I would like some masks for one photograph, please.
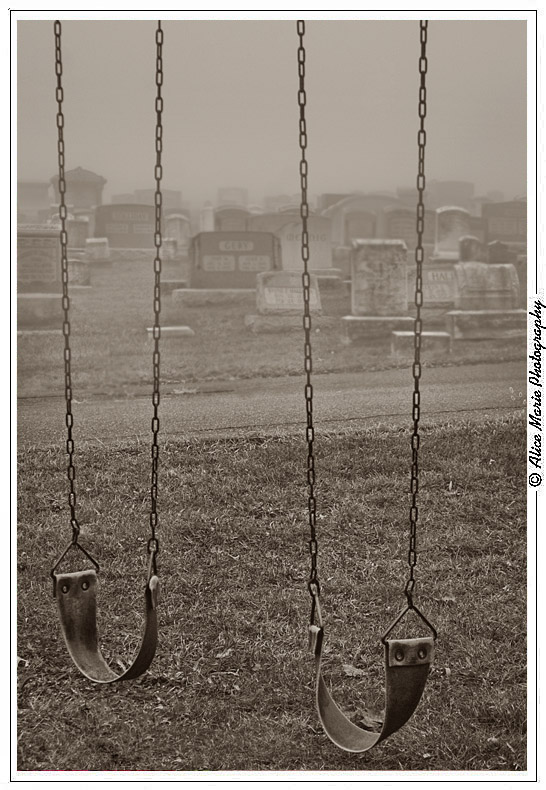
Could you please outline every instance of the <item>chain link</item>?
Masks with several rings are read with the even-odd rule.
[[[299,119],[299,144],[301,155],[299,168],[301,193],[300,215],[302,221],[301,254],[304,269],[302,277],[304,308],[303,324],[305,336],[304,343],[304,368],[306,376],[305,395],[307,425],[306,430],[307,450],[307,475],[308,513],[310,536],[308,543],[311,565],[308,588],[313,600],[321,593],[317,567],[318,551],[318,543],[316,535],[315,459],[314,452],[313,393],[311,378],[312,368],[310,294],[311,278],[308,270],[310,253],[309,248],[308,218],[309,214],[308,197],[308,165],[306,157],[307,141],[307,129],[305,111],[307,99],[305,85],[305,65],[306,55],[304,45],[305,21],[297,20],[297,31],[299,43],[297,52],[299,81],[298,100],[300,114]],[[313,602],[312,619],[316,608]]]
[[[151,536],[147,545],[151,558],[151,571],[157,572],[156,556],[159,552],[159,542],[155,532],[158,522],[157,508],[159,451],[158,438],[160,425],[159,416],[160,390],[160,352],[159,348],[160,330],[161,295],[162,195],[161,191],[163,136],[162,116],[163,108],[162,88],[163,82],[163,61],[162,57],[163,31],[159,20],[155,35],[156,49],[156,90],[155,108],[156,114],[155,143],[156,159],[154,174],[156,185],[154,199],[155,209],[154,256],[154,291],[153,306],[154,314],[153,337],[154,341],[153,360],[153,389],[152,446],[151,501],[150,520]],[[68,266],[66,221],[67,217],[66,196],[64,127],[62,75],[63,71],[61,43],[62,27],[60,21],[54,21],[55,47],[55,71],[57,79],[56,93],[57,111],[56,119],[58,134],[58,178],[61,258],[65,388],[68,466],[67,473],[69,484],[69,501],[72,531],[72,542],[77,544],[80,529],[76,516],[76,501],[72,401],[71,351],[70,346],[70,303],[68,289]]]
[[[417,523],[419,514],[417,500],[419,485],[419,453],[420,440],[419,427],[420,411],[421,343],[422,325],[421,310],[423,302],[423,285],[422,274],[424,255],[423,241],[425,208],[424,203],[425,179],[425,152],[426,140],[425,121],[427,109],[427,100],[426,77],[428,65],[426,52],[428,21],[420,21],[420,40],[421,46],[419,62],[420,86],[419,85],[418,113],[420,124],[418,135],[418,164],[417,187],[418,195],[416,223],[417,241],[415,253],[416,272],[415,287],[415,297],[416,315],[414,325],[414,358],[413,369],[414,387],[412,401],[413,432],[411,439],[412,457],[410,491],[411,496],[409,548],[408,552],[409,576],[405,589],[408,604],[413,607],[413,593],[415,586],[415,567],[417,563]]]
[[[63,322],[62,330],[64,338],[64,376],[66,409],[65,420],[67,431],[66,449],[68,456],[67,475],[69,483],[69,493],[68,500],[70,511],[70,522],[72,530],[72,543],[77,543],[80,529],[76,516],[76,498],[74,454],[72,401],[73,397],[72,387],[70,333],[71,329],[69,311],[70,304],[68,288],[68,265],[66,221],[67,217],[65,167],[64,118],[63,108],[64,92],[62,82],[63,69],[61,44],[62,28],[60,21],[54,21],[55,50],[55,70],[57,81],[55,94],[57,106],[56,122],[58,135],[57,145],[58,159],[58,179],[60,230]]]
[[[158,21],[155,37],[156,45],[156,92],[155,107],[156,115],[155,138],[156,163],[153,171],[156,184],[154,197],[155,217],[154,245],[156,249],[154,260],[154,291],[153,306],[154,314],[153,337],[154,342],[153,357],[153,416],[151,424],[152,434],[152,444],[151,453],[152,463],[150,496],[151,496],[150,522],[151,536],[148,542],[148,551],[151,556],[151,569],[157,574],[157,555],[159,551],[159,543],[156,533],[158,522],[157,506],[159,451],[158,437],[160,425],[159,414],[160,392],[160,351],[159,344],[161,333],[160,321],[161,303],[161,275],[162,265],[161,256],[162,234],[162,201],[161,182],[163,174],[162,162],[163,140],[163,127],[162,123],[163,103],[162,91],[163,81],[163,32],[160,21]]]

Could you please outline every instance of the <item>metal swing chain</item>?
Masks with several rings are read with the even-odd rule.
[[[154,175],[156,183],[155,196],[155,223],[154,244],[156,251],[154,262],[154,310],[153,393],[152,444],[151,503],[150,520],[151,536],[148,542],[148,551],[150,555],[150,570],[157,572],[156,557],[159,551],[159,542],[156,535],[158,521],[157,508],[159,451],[158,438],[160,424],[158,413],[160,398],[160,352],[159,348],[161,300],[160,296],[161,274],[161,254],[162,236],[161,232],[162,194],[161,190],[163,134],[162,120],[163,104],[162,92],[163,76],[162,48],[163,44],[163,33],[160,20],[155,34],[156,48],[156,81],[157,90],[155,102],[156,118],[155,140],[156,160]],[[58,132],[58,178],[61,257],[64,352],[65,388],[68,466],[70,521],[72,529],[72,544],[78,545],[80,529],[76,516],[76,502],[73,429],[69,297],[68,290],[67,220],[65,166],[64,123],[63,105],[64,93],[62,83],[63,72],[61,42],[62,29],[61,22],[57,20],[54,24],[55,46],[55,71],[57,79],[56,93],[57,109],[56,121]],[[97,564],[84,548],[80,547],[97,568]]]
[[[65,169],[64,122],[63,105],[64,93],[62,83],[63,66],[62,62],[61,39],[62,29],[60,21],[54,21],[55,49],[55,71],[57,79],[56,93],[57,109],[56,122],[58,133],[57,149],[58,153],[58,172],[59,214],[61,225],[60,237],[61,255],[62,297],[64,349],[64,373],[66,412],[65,421],[67,429],[66,449],[68,456],[67,475],[69,482],[69,494],[68,499],[70,510],[70,521],[72,529],[72,543],[77,545],[80,529],[76,516],[76,502],[73,429],[70,332],[68,281],[67,233],[66,229],[67,209],[65,199],[66,190]]]
[[[425,153],[426,139],[425,122],[427,107],[426,77],[428,64],[426,52],[428,21],[420,21],[420,38],[421,48],[419,62],[420,83],[418,105],[420,124],[418,135],[418,165],[417,186],[418,196],[416,226],[417,240],[415,255],[416,270],[415,295],[416,315],[414,325],[414,357],[413,370],[414,386],[412,406],[413,431],[411,439],[412,457],[410,490],[411,496],[409,549],[408,553],[409,577],[405,587],[405,593],[409,607],[413,608],[413,593],[415,586],[415,567],[417,563],[417,526],[418,514],[417,497],[419,485],[419,461],[418,454],[420,442],[419,428],[420,410],[420,389],[421,363],[420,359],[422,326],[421,309],[423,303],[422,272],[424,257],[423,241],[424,229]]]
[[[159,451],[158,437],[160,425],[159,416],[160,390],[160,352],[159,343],[161,332],[160,323],[161,301],[161,273],[162,265],[161,256],[162,234],[161,230],[162,210],[162,201],[161,182],[163,174],[162,164],[163,136],[162,116],[163,108],[162,86],[163,82],[163,62],[162,58],[163,32],[160,21],[158,21],[155,38],[156,44],[156,76],[155,80],[157,89],[155,103],[156,118],[155,137],[156,162],[154,172],[156,185],[154,198],[155,212],[155,223],[154,244],[156,249],[154,260],[154,293],[153,304],[154,314],[153,337],[154,341],[153,360],[153,416],[151,424],[152,432],[152,447],[151,451],[152,463],[150,495],[151,499],[150,522],[151,536],[148,542],[148,551],[150,555],[150,571],[157,573],[157,555],[159,551],[159,543],[156,533],[158,522],[157,506]]]
[[[309,249],[308,219],[309,209],[307,197],[308,187],[307,179],[308,165],[306,157],[307,141],[307,130],[305,112],[307,98],[305,87],[305,61],[306,55],[304,46],[305,24],[304,20],[297,20],[297,34],[299,38],[299,44],[297,52],[299,81],[298,102],[300,112],[299,125],[299,144],[301,155],[299,170],[300,176],[301,197],[300,214],[302,222],[301,253],[304,269],[302,277],[304,308],[303,325],[305,334],[304,347],[304,369],[306,374],[305,395],[307,423],[306,431],[307,447],[307,472],[308,514],[310,533],[310,539],[308,543],[311,561],[311,568],[308,583],[308,589],[313,600],[311,616],[312,624],[314,619],[316,600],[320,593],[317,564],[318,546],[316,531],[315,462],[314,453],[313,396],[313,389],[311,381],[312,365],[310,294],[311,279],[308,268],[310,254]]]

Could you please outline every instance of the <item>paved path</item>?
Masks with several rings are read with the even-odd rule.
[[[304,430],[305,412],[302,376],[223,383],[210,386],[211,391],[165,396],[160,404],[161,438],[259,433],[298,432]],[[525,361],[472,365],[425,369],[422,380],[422,421],[424,425],[446,420],[479,419],[496,414],[515,412],[525,408]],[[412,381],[410,369],[319,375],[314,377],[316,430],[335,430],[347,426],[381,424],[410,426]],[[123,440],[148,440],[150,436],[151,404],[149,397],[119,400],[89,400],[74,404],[75,440],[107,442]],[[19,447],[64,442],[64,402],[61,398],[35,399],[18,400],[18,421]]]

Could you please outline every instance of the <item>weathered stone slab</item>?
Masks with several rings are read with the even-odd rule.
[[[366,239],[368,240],[354,240],[352,254],[352,315],[357,316],[393,316],[406,314],[408,308],[407,285],[407,249],[404,242],[396,240]]]
[[[374,343],[379,340],[383,340],[387,341],[391,336],[392,332],[398,330],[412,330],[414,323],[414,319],[410,316],[351,316],[342,316],[341,321],[342,342],[346,344],[355,343]]]
[[[526,337],[527,314],[525,309],[516,309],[514,310],[456,310],[446,313],[446,328],[454,340],[465,340],[510,339],[519,340]]]
[[[278,315],[269,314],[265,315],[249,314],[244,319],[246,328],[255,333],[270,333],[297,332],[303,333],[303,315],[287,314]],[[335,316],[327,316],[313,315],[312,320],[312,330],[337,329],[339,326],[339,318]]]
[[[19,293],[59,293],[62,289],[60,240],[59,229],[41,225],[22,225],[17,227],[17,288]]]
[[[510,310],[519,307],[519,283],[516,270],[512,264],[491,264],[476,262],[462,262],[455,265],[454,269],[456,290],[455,291],[455,308],[461,310]]]
[[[302,277],[300,273],[294,271],[260,272],[256,278],[256,302],[258,313],[262,315],[291,314],[302,316],[304,308]],[[319,288],[317,279],[314,275],[310,275],[310,311],[316,313],[322,312]]]
[[[421,333],[421,358],[428,353],[451,353],[452,338],[448,332],[436,331],[425,331]],[[409,357],[414,357],[414,331],[393,331],[391,337],[391,354]]]
[[[160,335],[161,339],[168,338],[189,337],[193,337],[196,333],[188,326],[161,326]],[[153,327],[147,327],[148,339],[153,338],[153,334],[154,330]]]
[[[160,284],[160,291],[162,296],[171,295],[174,290],[187,288],[189,282],[185,279],[162,280]]]
[[[187,288],[173,290],[172,295],[172,299],[174,303],[182,305],[195,307],[200,306],[209,306],[223,304],[245,304],[254,303],[255,297],[255,289],[202,289]]]

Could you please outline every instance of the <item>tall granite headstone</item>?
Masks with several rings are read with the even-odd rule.
[[[353,241],[352,262],[352,314],[356,316],[399,316],[407,314],[408,306],[407,283],[407,247],[403,241],[374,239]]]
[[[62,291],[61,269],[60,228],[44,225],[20,225],[17,229],[17,288],[19,293],[58,293]]]

